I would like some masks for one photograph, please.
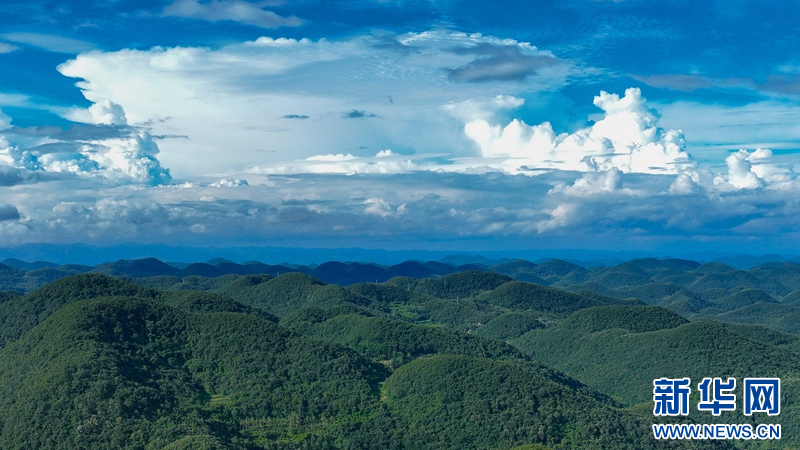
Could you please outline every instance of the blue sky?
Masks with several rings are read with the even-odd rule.
[[[207,246],[349,247],[478,251],[561,248],[669,252],[729,251],[799,254],[796,159],[800,158],[800,70],[797,2],[600,0],[533,1],[381,0],[268,0],[32,1],[0,3],[0,247],[32,243],[111,245],[126,243]]]

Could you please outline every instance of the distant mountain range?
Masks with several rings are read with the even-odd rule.
[[[26,261],[48,261],[60,264],[80,264],[93,266],[105,262],[122,259],[139,259],[152,257],[167,261],[207,261],[217,258],[224,258],[236,262],[258,261],[274,265],[287,263],[309,265],[332,261],[345,261],[370,262],[382,265],[391,265],[410,260],[427,261],[439,261],[453,265],[477,264],[488,265],[520,259],[539,261],[555,258],[576,262],[587,267],[616,265],[627,260],[645,258],[678,258],[706,262],[719,261],[737,268],[748,268],[768,262],[800,261],[800,255],[746,255],[735,253],[708,252],[679,254],[653,251],[604,251],[580,249],[519,249],[511,251],[397,250],[350,248],[308,248],[286,247],[194,247],[131,243],[106,247],[77,244],[27,244],[16,247],[0,248],[0,259],[11,258]]]
[[[482,257],[478,262],[464,263],[470,259],[464,255],[448,257],[443,261],[407,261],[392,265],[370,263],[329,261],[318,265],[270,264],[259,262],[238,263],[222,258],[215,258],[203,263],[168,263],[155,258],[146,258],[102,263],[94,266],[71,264],[60,265],[46,261],[25,262],[11,257],[0,262],[0,290],[27,292],[67,276],[85,273],[97,273],[114,277],[133,278],[138,283],[161,289],[204,289],[220,283],[224,276],[241,276],[263,274],[275,277],[290,272],[305,274],[325,283],[347,286],[362,283],[385,283],[401,278],[416,279],[436,278],[469,271],[489,272],[534,285],[550,286],[564,290],[621,299],[631,298],[644,303],[662,306],[688,318],[708,318],[725,322],[762,325],[779,331],[800,332],[800,263],[787,261],[762,263],[744,271],[718,261],[702,264],[693,260],[642,258],[608,266],[585,267],[574,262],[556,259],[534,262],[523,260],[515,260],[498,263]],[[469,297],[474,293],[454,287],[448,292],[459,292],[459,297]],[[450,293],[436,291],[434,295],[450,299]]]

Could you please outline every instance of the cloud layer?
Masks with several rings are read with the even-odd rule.
[[[316,174],[272,175],[249,174],[244,178],[147,187],[107,184],[101,197],[97,195],[98,180],[82,178],[79,182],[56,179],[27,185],[25,190],[3,189],[4,204],[0,206],[1,246],[15,245],[26,242],[79,242],[102,244],[124,241],[192,245],[206,241],[220,245],[266,245],[405,248],[443,248],[502,249],[555,247],[613,249],[633,247],[690,250],[696,245],[723,250],[734,241],[742,249],[767,249],[784,241],[784,252],[800,250],[791,246],[799,210],[793,194],[799,186],[793,181],[791,189],[760,188],[713,192],[703,188],[693,192],[678,193],[669,191],[675,176],[623,173],[615,169],[607,172],[552,172],[533,177],[492,172],[481,174],[422,172],[391,174]]]
[[[638,87],[615,93],[602,91],[593,98],[594,116],[547,121],[537,104],[592,71],[525,42],[475,34],[434,31],[402,34],[380,32],[333,41],[262,38],[217,48],[185,47],[85,52],[59,66],[60,73],[76,80],[90,107],[50,108],[73,125],[20,127],[0,112],[0,246],[31,242],[166,242],[175,244],[353,246],[418,249],[427,245],[476,249],[555,247],[617,248],[634,246],[691,247],[698,242],[723,249],[735,240],[755,248],[771,248],[797,235],[797,175],[782,149],[767,145],[737,145],[736,139],[710,157],[704,140],[697,154],[691,135],[672,125],[680,112],[702,116],[690,104],[649,104]],[[293,19],[272,14],[264,2],[178,0],[163,13],[205,21],[237,21],[261,27],[291,26]],[[754,108],[729,119],[737,128],[758,114]],[[45,45],[29,36],[11,36],[21,45]],[[651,82],[691,85],[691,80],[678,78]],[[777,116],[780,104],[761,104]]]
[[[85,53],[59,66],[60,73],[76,79],[86,98],[95,104],[109,102],[122,106],[130,124],[150,123],[155,135],[186,135],[188,139],[169,139],[160,143],[162,161],[178,177],[207,175],[222,168],[233,170],[324,154],[349,154],[366,157],[387,148],[403,153],[446,153],[464,156],[474,155],[475,148],[463,134],[463,121],[447,111],[447,104],[485,99],[488,92],[533,93],[562,86],[574,69],[571,64],[527,43],[475,34],[432,31],[397,35],[382,33],[336,41],[261,38],[216,49],[184,47]],[[90,113],[77,111],[71,117],[76,119]]]

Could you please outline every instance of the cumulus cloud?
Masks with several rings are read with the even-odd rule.
[[[264,10],[256,4],[239,0],[213,0],[202,3],[198,0],[176,0],[164,9],[163,15],[202,20],[211,22],[226,21],[232,21],[264,28],[293,27],[302,25],[303,21],[296,17],[283,17],[271,11]]]
[[[148,132],[134,131],[125,137],[92,142],[85,142],[57,147],[51,146],[43,146],[36,149],[25,150],[12,146],[0,149],[0,162],[13,168],[37,171],[64,173],[71,173],[82,176],[99,176],[123,182],[133,182],[149,184],[161,184],[170,182],[171,178],[169,170],[162,167],[155,156],[158,152],[157,146]],[[52,151],[60,147],[63,151]]]
[[[74,127],[67,131],[43,129],[39,132],[27,133],[21,129],[15,129],[5,135],[12,137],[22,137],[17,144],[10,143],[7,137],[0,135],[0,164],[5,166],[4,172],[10,175],[6,178],[10,181],[20,175],[13,170],[52,173],[69,173],[86,177],[102,177],[125,183],[163,184],[171,181],[169,170],[162,167],[156,156],[160,150],[150,133],[143,129],[127,126],[124,110],[118,105],[111,102],[98,102],[80,113],[76,110],[70,113],[98,125]]]
[[[121,105],[129,124],[152,123],[153,135],[185,135],[187,139],[166,139],[159,143],[161,160],[177,177],[207,176],[328,153],[352,153],[366,158],[370,152],[353,149],[392,148],[467,156],[469,149],[461,121],[475,118],[442,113],[442,107],[498,96],[520,98],[516,94],[558,89],[576,69],[569,63],[527,43],[474,34],[432,31],[419,33],[362,35],[335,41],[264,37],[215,49],[191,47],[160,48],[85,53],[59,66],[60,73],[76,79],[86,98],[97,105],[106,102]],[[482,83],[454,82],[448,76],[506,64],[510,60],[548,62],[523,78],[480,76]],[[343,117],[355,119],[379,117],[383,120],[339,120]],[[311,117],[315,120],[284,120]]]
[[[540,234],[550,231],[567,227],[578,209],[576,204],[560,204],[555,208],[546,212],[550,215],[550,218],[537,223],[537,229]]]
[[[406,207],[405,203],[399,206],[394,205],[382,198],[370,198],[364,201],[364,205],[366,205],[364,212],[370,215],[375,215],[381,217],[388,217],[402,214]]]
[[[126,138],[108,140],[98,144],[103,150],[88,157],[111,174],[119,173],[134,180],[154,184],[168,183],[171,179],[168,169],[163,168],[155,157],[159,152],[158,146],[153,140],[149,133],[142,131],[136,131]]]
[[[633,192],[629,189],[622,189],[622,172],[616,168],[612,168],[606,171],[592,172],[585,173],[571,185],[558,185],[551,190],[548,194],[562,193],[568,196],[583,197],[606,193],[620,192],[624,192],[629,194]]]
[[[91,115],[92,122],[96,124],[111,125],[127,125],[127,120],[123,108],[119,105],[107,100],[106,101],[98,102],[90,106],[88,110]]]
[[[749,154],[745,149],[738,152],[734,153],[727,157],[725,161],[728,168],[728,173],[727,177],[719,177],[714,181],[724,182],[726,181],[735,188],[740,189],[754,189],[763,186],[763,180],[756,174],[752,171],[752,165],[749,160]]]
[[[687,171],[679,174],[669,188],[669,193],[680,195],[686,195],[699,193],[701,190],[701,186],[696,176],[693,177],[691,172]]]
[[[0,136],[0,163],[11,167],[32,170],[39,170],[41,167],[35,155],[30,152],[11,145],[4,137]]]
[[[66,118],[73,121],[87,124],[120,126],[129,124],[124,110],[122,106],[107,99],[99,99],[92,104],[89,108],[70,108],[65,114]]]
[[[721,174],[714,178],[714,184],[723,189],[754,189],[765,186],[776,187],[791,187],[790,182],[796,177],[791,168],[772,163],[772,150],[759,148],[751,152],[743,149],[730,154],[725,160],[728,170],[727,174]]]
[[[210,184],[210,186],[215,187],[235,187],[248,186],[248,182],[243,179],[232,179],[226,178]]]
[[[685,149],[685,138],[680,130],[665,130],[657,127],[658,117],[655,111],[647,107],[639,89],[630,87],[622,98],[604,91],[594,98],[594,104],[604,111],[604,117],[591,126],[570,134],[566,133],[556,134],[550,122],[530,126],[517,119],[512,120],[507,126],[491,125],[485,119],[466,123],[465,132],[479,147],[484,157],[503,159],[502,167],[510,172],[518,172],[527,168],[546,168],[587,171],[618,169],[625,173],[676,173],[695,164]]]

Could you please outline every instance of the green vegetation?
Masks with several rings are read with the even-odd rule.
[[[539,264],[523,261],[467,266],[459,273],[452,264],[413,261],[389,267],[356,263],[333,263],[293,269],[256,263],[242,265],[223,260],[185,265],[146,259],[108,263],[94,268],[15,262],[15,267],[0,264],[0,449],[154,449],[530,449],[771,448],[800,445],[800,335],[800,308],[800,264],[764,264],[746,271],[719,263],[699,264],[692,261],[645,259],[589,269],[567,261],[552,260]],[[777,447],[774,442],[656,441],[651,437],[653,378],[690,376],[694,382],[706,377],[782,377],[782,410],[779,418],[752,418],[782,423],[785,434]],[[685,420],[733,422],[750,419],[740,415],[715,418],[695,411]]]
[[[279,317],[285,316],[299,309],[316,306],[321,307],[331,307],[347,303],[359,305],[367,305],[371,303],[368,299],[337,285],[328,285],[313,277],[297,272],[292,272],[273,277],[259,275],[245,276],[215,291],[219,293],[244,304],[262,309]]]
[[[158,295],[157,291],[120,280],[97,274],[83,274],[62,279],[37,290],[15,299],[0,303],[0,347],[16,339],[51,315],[60,308],[69,303],[85,299],[89,299],[105,296],[134,296],[150,298],[154,298]]]
[[[471,270],[448,275],[437,279],[423,279],[417,280],[412,289],[416,292],[425,294],[443,299],[453,299],[471,297],[484,292],[490,291],[512,280],[511,278],[497,273]],[[399,285],[402,289],[402,280],[393,279],[395,285]]]
[[[0,303],[2,303],[16,298],[21,296],[22,295],[20,292],[14,291],[0,291]]]
[[[261,439],[289,439],[290,430],[259,426],[272,417],[280,421],[294,420],[298,429],[318,425],[322,431],[331,423],[342,423],[375,403],[376,381],[385,378],[384,369],[349,350],[300,336],[257,317],[235,313],[193,314],[162,305],[153,300],[129,298],[75,302],[64,307],[18,341],[0,351],[0,403],[3,413],[0,447],[5,448],[162,448],[168,445],[179,447],[209,435],[228,448],[248,448]]]
[[[521,336],[531,330],[545,327],[542,323],[529,314],[516,312],[510,312],[494,318],[481,327],[476,330],[475,334],[505,341],[511,339]]]
[[[387,318],[366,316],[362,314],[342,314],[314,323],[307,320],[302,321],[304,331],[307,335],[345,345],[374,360],[390,361],[391,367],[395,368],[410,360],[423,355],[438,354],[456,354],[490,358],[523,358],[522,354],[513,347],[495,340],[461,333],[442,327],[430,327],[408,324]]]
[[[652,399],[652,380],[663,377],[687,377],[701,379],[706,376],[735,377],[783,376],[790,378],[800,376],[800,356],[786,348],[792,343],[786,342],[779,346],[768,340],[776,338],[768,330],[740,333],[734,327],[705,320],[690,322],[662,308],[656,307],[631,307],[609,306],[579,311],[554,327],[532,331],[513,341],[519,348],[541,361],[627,404],[635,404]],[[766,337],[755,339],[756,334]]]
[[[557,313],[570,313],[585,308],[603,304],[598,301],[587,297],[544,286],[528,283],[514,281],[506,283],[487,293],[480,295],[478,299],[499,307],[518,310],[528,310]]]
[[[510,448],[525,444],[539,444],[558,449],[633,449],[668,448],[664,444],[654,440],[648,433],[640,434],[636,430],[646,430],[650,425],[633,415],[594,400],[551,380],[523,362],[494,360],[452,355],[438,355],[418,359],[396,370],[383,386],[386,407],[379,416],[371,421],[369,439],[361,442],[359,448],[393,448],[394,439],[400,440],[403,448],[427,449]],[[684,448],[725,448],[717,443],[700,442],[687,444]],[[387,432],[389,424],[405,432],[393,436]]]

